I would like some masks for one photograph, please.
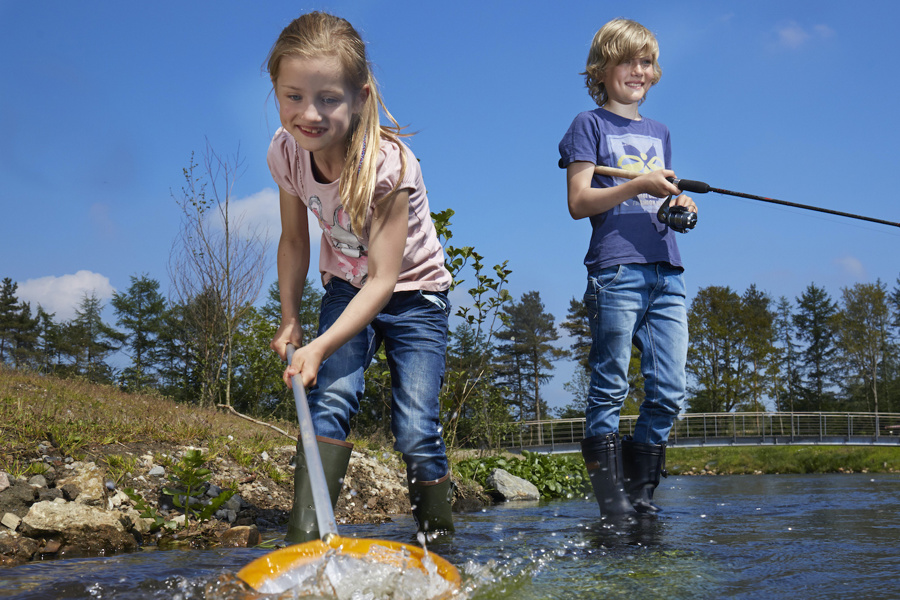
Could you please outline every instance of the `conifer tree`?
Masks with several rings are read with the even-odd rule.
[[[139,277],[131,276],[131,285],[125,293],[114,293],[111,303],[118,318],[117,325],[124,330],[124,348],[132,363],[121,372],[120,381],[124,388],[130,390],[140,390],[156,384],[155,370],[159,357],[159,337],[162,331],[166,308],[166,301],[159,291],[160,283],[146,275]]]
[[[499,359],[503,366],[501,374],[505,384],[518,394],[518,399],[524,403],[523,410],[536,420],[546,417],[545,401],[541,395],[541,385],[552,378],[551,372],[555,367],[553,363],[566,355],[565,351],[552,345],[558,338],[554,316],[546,311],[538,291],[524,293],[520,302],[513,302],[503,309],[506,315],[505,326],[496,336],[506,342],[499,345],[500,355]]]
[[[800,352],[800,371],[803,377],[802,381],[801,394],[803,406],[798,408],[817,411],[828,410],[834,402],[834,389],[838,376],[835,315],[838,311],[837,303],[833,301],[824,288],[819,287],[812,283],[806,289],[800,297],[796,299],[797,309],[793,317],[798,339],[805,345]]]

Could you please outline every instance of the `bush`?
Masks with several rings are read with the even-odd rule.
[[[524,451],[521,458],[514,457],[506,458],[502,457],[476,458],[462,460],[455,465],[455,470],[458,476],[476,481],[485,487],[487,478],[494,469],[500,468],[535,485],[538,489],[542,499],[571,498],[584,495],[589,487],[589,480],[583,460],[577,454],[557,455],[540,454]]]

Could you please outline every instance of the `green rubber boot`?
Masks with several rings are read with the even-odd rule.
[[[427,533],[449,533],[454,531],[451,508],[453,491],[449,473],[439,480],[424,482],[415,482],[408,480],[410,499],[413,515],[417,524],[418,532]]]
[[[301,543],[319,539],[320,535],[309,476],[302,444],[298,443],[294,480],[294,500],[289,520],[285,542],[292,544]],[[344,477],[348,467],[353,445],[343,441],[317,436],[317,444],[324,471],[332,507],[336,505]]]

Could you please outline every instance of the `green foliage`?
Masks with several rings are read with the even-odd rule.
[[[518,410],[518,418],[522,420],[531,419],[540,420],[547,416],[546,402],[541,395],[541,385],[552,378],[551,371],[555,368],[553,363],[568,353],[552,344],[559,338],[554,316],[546,311],[538,291],[525,292],[519,302],[514,301],[503,307],[504,327],[497,334],[497,338],[504,341],[498,347],[496,382],[506,386],[513,393],[510,401]]]
[[[125,488],[123,491],[132,501],[141,518],[151,519],[153,522],[150,526],[150,533],[154,532],[165,526],[170,529],[175,529],[177,524],[173,521],[166,521],[153,506],[146,502],[142,496],[137,491],[132,488]]]
[[[211,477],[211,471],[203,466],[207,460],[200,449],[190,449],[185,451],[180,461],[170,466],[171,472],[168,477],[171,485],[163,488],[163,493],[173,497],[173,504],[184,511],[186,525],[193,519],[203,522],[211,518],[214,513],[233,495],[234,490],[223,490],[218,496],[207,503],[197,499],[195,495],[202,496]]]
[[[668,448],[666,460],[668,472],[673,475],[709,473],[725,475],[734,474],[800,474],[856,472],[895,472],[900,470],[900,447],[769,446],[746,447]]]
[[[137,464],[137,459],[131,455],[126,456],[113,454],[105,456],[108,473],[115,483],[119,484],[127,474],[136,472]]]
[[[484,458],[473,458],[460,461],[453,466],[458,476],[476,481],[484,486],[487,478],[494,469],[500,468],[535,485],[538,489],[543,499],[570,498],[584,495],[589,487],[589,479],[583,459],[576,454],[552,455],[523,451],[522,458],[514,457],[507,458],[499,456]]]
[[[449,448],[464,444],[497,447],[510,417],[505,398],[505,390],[494,383],[494,335],[506,317],[502,310],[511,300],[507,287],[511,270],[507,269],[508,260],[493,266],[492,271],[484,267],[483,258],[472,246],[458,247],[451,245],[450,220],[454,213],[451,208],[431,215],[447,256],[446,266],[453,278],[451,290],[464,283],[463,274],[466,269],[471,270],[475,283],[467,291],[473,303],[469,306],[458,306],[455,315],[464,322],[452,332],[448,348],[447,367],[444,386],[441,395],[441,405],[445,426],[444,437]]]
[[[125,330],[123,347],[131,359],[131,364],[121,372],[119,379],[125,390],[141,390],[155,385],[156,381],[154,369],[159,363],[159,338],[163,329],[166,310],[166,300],[159,291],[160,283],[143,274],[141,277],[131,276],[131,285],[125,293],[114,292],[111,303],[117,316],[117,325]]]

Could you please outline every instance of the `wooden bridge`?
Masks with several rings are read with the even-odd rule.
[[[668,442],[669,447],[735,446],[793,445],[867,445],[900,446],[900,413],[824,412],[735,412],[731,413],[686,413],[679,415],[671,431]],[[579,452],[585,429],[585,418],[518,422],[509,424],[508,432],[502,438],[501,446],[513,452],[524,450],[543,453]],[[625,436],[633,431],[637,415],[628,415],[620,418],[620,433]]]

